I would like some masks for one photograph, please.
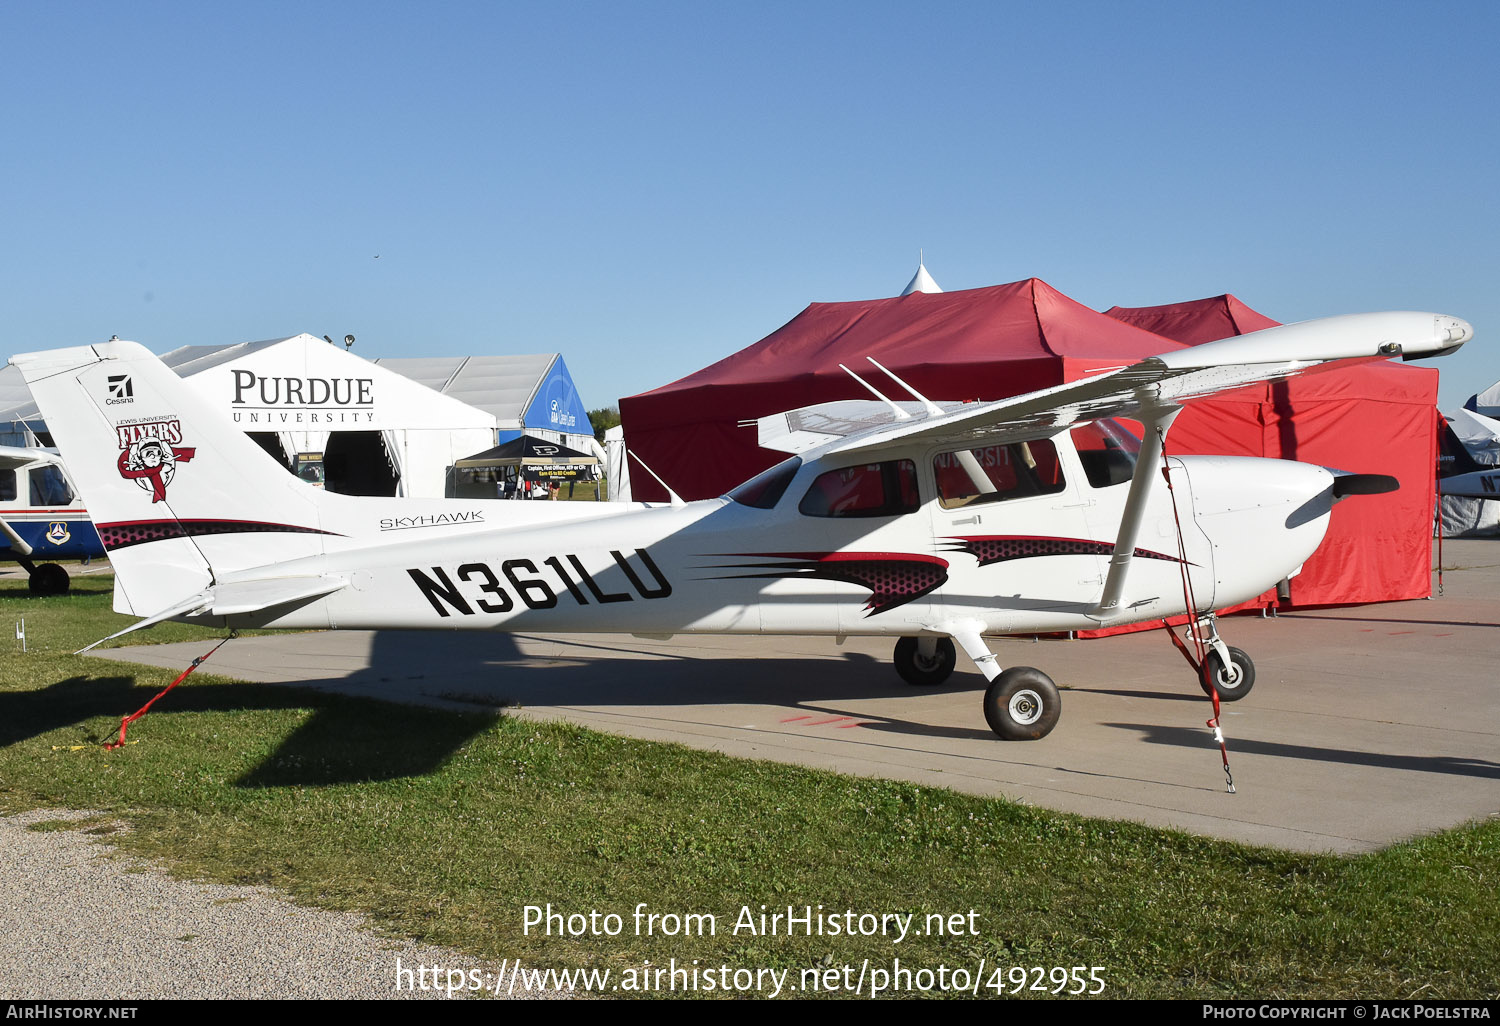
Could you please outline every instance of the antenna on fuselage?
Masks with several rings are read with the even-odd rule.
[[[627,454],[632,458],[666,490],[669,496],[670,504],[675,507],[685,505],[684,500],[668,486],[664,480],[658,475],[639,457],[632,451],[627,448]]]
[[[911,415],[892,400],[862,378],[844,364],[837,365],[847,373],[857,382],[890,407],[898,420],[911,419]]]
[[[923,395],[887,368],[871,357],[866,357],[867,360],[888,376],[915,398],[923,404],[928,414],[934,416],[941,416],[945,413],[939,406]]]

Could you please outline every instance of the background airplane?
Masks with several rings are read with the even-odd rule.
[[[58,456],[43,449],[0,446],[0,560],[18,561],[28,572],[31,593],[39,595],[66,594],[71,584],[66,570],[56,563],[42,560],[85,559],[104,556],[105,550],[81,499],[74,492]]]
[[[1048,676],[1033,667],[1000,668],[984,636],[1078,630],[1194,613],[1204,617],[1190,634],[1209,691],[1241,697],[1254,681],[1249,657],[1220,640],[1209,611],[1251,598],[1295,571],[1320,543],[1335,501],[1396,486],[1392,479],[1278,460],[1164,455],[1165,437],[1183,401],[1253,382],[1287,377],[1335,360],[1443,355],[1473,335],[1464,321],[1433,313],[1360,314],[1288,325],[1162,355],[1075,382],[1002,401],[939,405],[887,374],[912,400],[894,402],[870,384],[873,400],[824,404],[759,419],[760,445],[794,455],[721,498],[660,506],[633,504],[519,504],[349,497],[310,488],[286,473],[140,345],[116,342],[14,357],[85,493],[116,571],[116,609],[144,617],[128,631],[173,618],[233,627],[481,629],[568,632],[882,635],[894,638],[897,669],[910,683],[937,683],[949,677],[960,647],[986,677],[985,716],[1002,738],[1041,738],[1057,723],[1061,698]],[[1137,418],[1146,428],[1140,447],[1107,422],[1118,415]],[[128,378],[133,403],[107,402]]]
[[[1452,423],[1445,423],[1439,433],[1438,488],[1439,495],[1492,500],[1500,499],[1500,466],[1479,463],[1456,432]],[[1466,416],[1489,427],[1500,428],[1500,424],[1463,410],[1459,416]]]

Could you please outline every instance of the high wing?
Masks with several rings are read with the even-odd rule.
[[[61,465],[60,457],[40,449],[8,446],[0,446],[0,470],[14,470],[49,465]]]
[[[987,444],[1045,436],[1078,422],[1173,408],[1185,401],[1256,382],[1279,380],[1307,372],[1334,361],[1437,357],[1455,350],[1473,336],[1471,325],[1455,317],[1427,313],[1395,312],[1338,316],[1285,325],[1150,357],[1133,365],[1010,399],[966,404],[940,403],[941,413],[932,412],[929,404],[854,400],[816,405],[758,419],[760,445],[791,453],[816,449],[821,456],[869,452],[905,442],[932,444],[961,443],[982,437]]]
[[[759,419],[760,445],[822,458],[866,454],[908,444],[996,444],[1045,437],[1076,423],[1114,416],[1138,416],[1146,429],[1102,592],[1092,612],[1106,621],[1119,613],[1144,513],[1155,476],[1162,465],[1165,435],[1183,402],[1252,383],[1284,379],[1336,361],[1434,357],[1454,351],[1473,336],[1471,325],[1459,318],[1430,313],[1396,312],[1339,316],[1280,326],[1148,358],[1135,364],[1058,386],[1001,401],[939,406],[905,386],[921,402],[899,406],[887,399],[826,404]],[[972,653],[983,650],[977,634],[955,628],[952,635]],[[984,479],[977,467],[971,473],[981,488]]]

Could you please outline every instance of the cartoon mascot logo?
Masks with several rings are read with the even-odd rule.
[[[180,422],[174,419],[117,426],[118,437],[121,450],[117,465],[122,478],[135,481],[142,489],[151,491],[153,504],[165,500],[167,487],[174,478],[178,462],[189,462],[195,454],[195,448],[174,445],[181,440]]]

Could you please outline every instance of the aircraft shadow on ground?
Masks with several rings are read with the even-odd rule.
[[[982,685],[982,678],[961,663],[951,680],[938,687],[915,689],[902,681],[889,661],[864,652],[840,650],[829,638],[827,659],[797,653],[778,658],[774,639],[764,639],[755,658],[717,656],[710,650],[700,657],[687,657],[627,636],[604,644],[568,641],[548,657],[524,654],[510,635],[383,631],[375,634],[368,667],[342,678],[311,682],[323,687],[357,685],[400,701],[406,685],[423,695],[498,706],[655,706],[755,704],[798,706],[815,701],[819,710],[851,714],[837,705],[850,700],[968,692]],[[441,658],[434,658],[434,645],[441,648]]]
[[[151,714],[129,727],[136,739],[150,731],[152,721],[180,713],[246,710],[313,709],[313,715],[291,733],[267,759],[235,782],[242,787],[318,786],[426,775],[438,769],[457,749],[494,724],[499,715],[493,712],[456,713],[432,709],[405,708],[387,713],[370,711],[388,708],[362,700],[320,692],[251,684],[224,684],[196,688],[190,681],[172,691],[151,709]],[[132,677],[111,676],[99,678],[73,677],[36,691],[0,693],[0,748],[19,744],[51,732],[103,717],[108,719],[102,731],[93,724],[73,742],[102,745],[118,737],[119,720],[145,705],[161,689],[138,685]],[[217,743],[234,745],[234,737],[228,734]]]
[[[1467,776],[1485,779],[1500,779],[1500,763],[1482,759],[1444,756],[1410,756],[1262,741],[1232,737],[1229,741],[1230,756],[1239,753],[1400,770]],[[1205,748],[1205,733],[1200,729],[1133,723],[1108,723],[1104,726],[1139,732],[1146,743],[1193,748]]]
[[[1079,689],[1090,694],[1167,701],[1183,701],[1201,703],[1208,702],[1207,695],[1194,685],[1193,679],[1188,675],[1187,689],[1177,692],[1128,690],[1093,687]]]

